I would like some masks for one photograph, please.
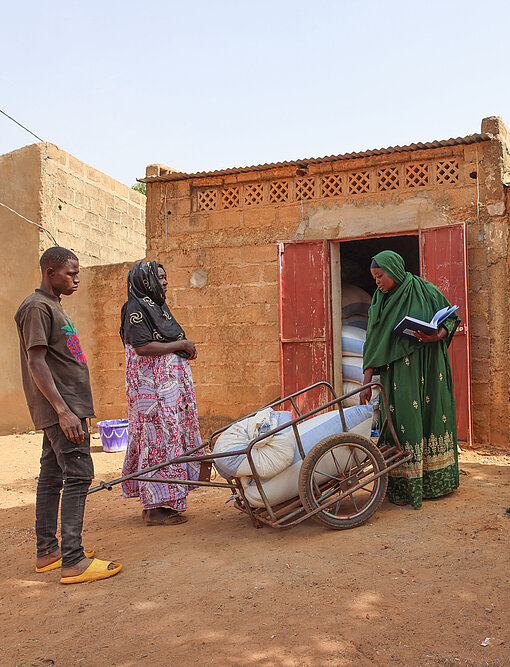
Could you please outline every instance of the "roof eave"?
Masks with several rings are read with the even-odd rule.
[[[159,176],[147,177],[136,180],[143,183],[166,182],[202,178],[207,178],[253,172],[268,171],[273,169],[305,165],[317,164],[390,154],[426,150],[477,143],[492,139],[491,135],[485,134],[473,134],[467,136],[429,142],[420,142],[404,146],[398,146],[337,155],[327,156],[320,158],[312,158],[274,163],[270,163],[205,172],[188,173],[175,171]]]

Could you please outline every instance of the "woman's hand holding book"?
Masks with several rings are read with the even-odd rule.
[[[426,334],[419,330],[414,333],[414,334],[419,341],[425,343],[431,343],[438,342],[447,335],[447,331],[444,327],[440,326],[437,331],[431,334]]]

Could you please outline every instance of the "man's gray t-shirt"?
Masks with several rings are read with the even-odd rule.
[[[20,351],[23,385],[26,399],[35,428],[42,429],[58,423],[58,417],[54,409],[38,388],[28,366],[28,349],[38,346],[47,347],[46,360],[58,391],[72,412],[79,418],[94,417],[94,413],[87,362],[83,354],[76,330],[71,321],[64,311],[59,298],[39,289],[26,298],[20,306],[15,316],[20,342]]]

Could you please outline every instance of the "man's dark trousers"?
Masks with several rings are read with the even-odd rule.
[[[61,541],[62,567],[71,567],[84,558],[81,537],[86,496],[94,475],[93,463],[90,453],[90,437],[86,421],[82,418],[81,425],[85,435],[83,441],[78,444],[69,441],[58,424],[45,428],[42,447],[41,465],[37,488],[36,511],[37,556],[40,557],[58,550],[58,542],[56,535],[60,493],[63,487],[61,502]]]

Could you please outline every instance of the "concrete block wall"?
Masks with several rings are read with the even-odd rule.
[[[81,283],[78,292],[65,300],[64,306],[75,324],[89,367],[95,409],[97,420],[127,418],[127,406],[125,390],[125,369],[124,350],[119,333],[121,308],[126,299],[126,278],[132,263],[123,263],[88,267],[81,271]]]
[[[41,189],[40,194],[41,216],[45,225],[53,234],[60,245],[71,248],[78,254],[82,266],[121,262],[142,258],[145,254],[145,196],[81,161],[50,143],[36,144],[41,156]],[[46,237],[42,237],[42,250],[51,244]]]
[[[94,321],[101,330],[102,324],[88,304],[96,304],[103,317],[105,295],[110,296],[99,279],[95,282],[87,280],[86,267],[105,263],[136,260],[145,256],[145,196],[118,182],[49,143],[39,143],[0,156],[0,201],[29,219],[49,229],[59,244],[73,249],[79,258],[82,269],[82,285],[76,297],[84,305],[79,315],[86,313],[88,318],[80,317],[86,330],[78,332],[89,353],[88,357],[91,368],[98,368],[98,363],[102,364],[99,376],[110,373],[118,385],[124,372],[110,366],[109,348],[102,339],[97,364],[94,340],[87,330]],[[3,268],[4,288],[0,293],[3,318],[0,328],[4,345],[0,354],[0,368],[2,379],[0,390],[0,434],[33,428],[22,389],[17,334],[13,317],[21,301],[40,284],[39,258],[42,251],[53,244],[45,233],[5,208],[0,207],[0,262]],[[112,285],[119,285],[119,293],[125,294],[125,283],[111,280]],[[73,310],[73,299],[64,299],[64,306]],[[105,268],[105,281],[110,280],[110,273]]]
[[[194,372],[199,410],[205,425],[215,425],[239,417],[279,395],[277,270],[276,243],[281,240],[331,238],[336,239],[392,234],[463,222],[468,224],[468,237],[472,357],[472,378],[475,442],[508,449],[510,383],[507,314],[509,307],[508,246],[508,212],[503,181],[505,163],[502,125],[498,119],[491,131],[485,124],[486,139],[470,145],[458,145],[310,165],[308,176],[319,180],[323,175],[365,171],[373,173],[370,189],[364,195],[309,199],[301,204],[296,194],[281,202],[270,202],[271,184],[287,178],[290,192],[298,193],[295,167],[279,167],[262,171],[147,183],[147,255],[166,263],[170,285],[169,296],[171,309],[200,348]],[[408,163],[428,163],[430,180],[425,187],[380,192],[373,184],[378,170],[393,166],[402,176]],[[265,197],[259,206],[248,206],[243,201],[229,210],[220,204],[224,191],[251,183],[261,184]],[[452,182],[439,184],[436,174],[440,164],[451,160],[458,162],[458,178]],[[201,209],[200,192],[212,197],[210,210]]]
[[[160,261],[167,269],[169,281],[168,306],[185,330],[188,338],[196,343],[199,355],[191,364],[203,437],[208,437],[214,429],[279,397],[279,360],[277,294],[277,266],[275,246],[265,244],[253,247],[211,248],[206,251],[189,252],[176,250],[170,254],[156,253],[148,258]],[[120,310],[126,298],[126,278],[132,263],[112,265],[88,267],[81,272],[82,282],[77,293],[65,301],[65,306],[77,328],[90,369],[94,401],[98,420],[126,417],[124,350],[119,336]],[[190,281],[200,281],[201,287],[191,287]],[[226,274],[232,282],[227,285],[223,280]]]
[[[225,247],[209,247],[187,252],[176,250],[170,253],[154,253],[167,269],[169,282],[168,303],[173,314],[185,329],[187,337],[196,343],[199,357],[191,363],[202,430],[204,434],[279,397],[279,363],[276,248],[271,243]]]
[[[169,307],[198,347],[198,358],[192,364],[203,435],[279,396],[278,291],[277,241],[326,238],[338,240],[411,231],[462,222],[468,225],[468,263],[475,443],[508,450],[510,384],[509,379],[509,307],[508,202],[504,183],[509,171],[506,127],[498,119],[488,120],[483,129],[487,138],[474,144],[444,147],[311,165],[308,176],[315,178],[364,170],[374,174],[390,165],[403,174],[406,163],[429,163],[431,179],[425,187],[381,192],[371,185],[370,191],[356,196],[319,197],[299,203],[295,167],[281,167],[255,172],[147,183],[147,257],[164,263],[169,277]],[[85,351],[89,353],[98,418],[115,418],[126,414],[123,351],[118,333],[120,308],[125,298],[125,281],[130,264],[110,266],[97,266],[84,269],[84,288],[70,300]],[[198,194],[205,189],[223,190],[248,184],[261,184],[265,198],[259,206],[240,205],[232,209],[199,210]],[[457,181],[439,186],[433,179],[438,163],[454,159],[460,167]],[[294,195],[282,202],[268,201],[271,183],[285,179]]]

